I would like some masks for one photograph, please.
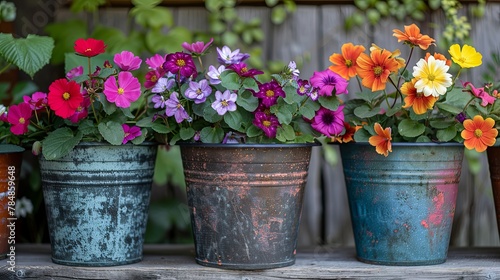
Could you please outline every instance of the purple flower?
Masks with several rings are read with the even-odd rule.
[[[308,80],[304,80],[300,79],[296,82],[298,83],[297,94],[301,95],[301,96],[305,95],[305,94],[310,92],[311,87]]]
[[[154,96],[153,96],[151,101],[154,103],[154,108],[161,108],[161,109],[165,108],[166,104],[166,101],[163,95],[158,94]]]
[[[123,51],[120,53],[118,53],[114,55],[114,62],[118,65],[121,70],[127,71],[131,71],[139,69],[142,62],[142,61],[139,57],[134,55],[132,52],[128,51]]]
[[[141,129],[137,126],[133,126],[131,127],[126,124],[123,124],[122,127],[125,135],[123,140],[122,143],[122,144],[126,144],[127,142],[132,140],[142,135]]]
[[[295,61],[290,61],[287,67],[287,71],[285,72],[292,74],[295,78],[299,76],[300,72],[296,65]]]
[[[194,101],[195,104],[199,104],[205,102],[206,98],[211,94],[212,90],[206,79],[202,80],[198,82],[192,81],[189,84],[189,86],[184,93],[186,97]]]
[[[197,72],[196,67],[192,58],[191,55],[181,52],[172,53],[167,55],[165,63],[163,65],[163,69],[172,73],[173,74],[179,74],[183,77],[193,77],[193,78],[197,76]]]
[[[255,114],[255,118],[253,122],[254,125],[259,128],[263,130],[264,134],[269,138],[276,138],[277,128],[280,125],[277,117],[271,114],[267,114],[263,112],[256,112]]]
[[[66,77],[68,80],[72,80],[77,77],[83,75],[84,68],[82,67],[84,66],[78,66],[72,69],[68,72],[66,73]]]
[[[166,91],[171,89],[174,86],[175,82],[173,79],[165,78],[160,78],[151,90],[151,92],[156,93],[162,93]]]
[[[206,44],[203,43],[205,42],[200,41],[190,44],[186,42],[182,43],[182,47],[187,51],[191,52],[193,55],[198,56],[202,55],[209,47],[213,42],[213,38],[211,38],[209,42]]]
[[[246,64],[242,62],[239,62],[241,63],[231,64],[228,68],[228,69],[232,69],[234,71],[241,77],[252,77],[252,78],[257,75],[263,74],[265,72],[255,69],[248,69]]]
[[[278,97],[280,96],[284,98],[285,97],[285,93],[279,84],[274,80],[271,80],[273,81],[267,83],[261,84],[259,86],[259,92],[255,93],[254,95],[260,99],[262,104],[268,107],[270,107],[275,104],[276,104]]]
[[[39,110],[44,109],[47,105],[47,94],[42,92],[34,92],[31,97],[29,96],[23,96],[23,101],[28,104],[29,104],[31,109],[34,110]]]
[[[347,94],[348,92],[347,88],[348,84],[347,80],[346,80],[336,73],[328,69],[320,72],[314,72],[313,76],[310,78],[310,82],[313,87],[319,88],[319,96],[332,96],[332,94],[338,95],[339,94]]]
[[[223,115],[228,111],[235,111],[237,108],[236,104],[237,94],[233,93],[232,94],[229,90],[225,90],[224,93],[219,92],[221,91],[216,91],[215,95],[216,99],[216,101],[212,103],[212,108],[217,111],[218,115]]]
[[[312,101],[314,101],[318,100],[319,96],[319,88],[315,87],[311,89],[311,91],[306,94],[311,98]]]
[[[466,114],[463,112],[460,113],[454,118],[461,123],[463,123],[467,118]]]
[[[322,107],[317,111],[315,116],[312,121],[311,127],[317,131],[327,136],[327,137],[331,137],[339,134],[343,131],[344,127],[344,116],[343,111],[344,105],[340,105],[336,111],[333,111],[326,108]]]
[[[225,71],[226,70],[224,65],[220,65],[218,69],[216,68],[212,65],[209,66],[209,72],[208,70],[207,75],[209,79],[210,84],[214,85],[222,83],[221,82],[220,77],[221,73]]]
[[[174,116],[177,123],[181,123],[185,119],[189,120],[190,118],[188,114],[178,99],[177,92],[173,92],[165,103],[166,107],[166,115],[170,117],[170,116]]]
[[[238,49],[234,51],[231,51],[229,47],[225,46],[221,49],[217,48],[218,56],[218,61],[223,64],[234,64],[242,62],[247,59],[250,55],[246,53],[240,53],[240,50]]]

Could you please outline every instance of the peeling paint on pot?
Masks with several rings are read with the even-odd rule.
[[[45,203],[47,215],[53,262],[66,265],[85,266],[111,266],[133,263],[141,260],[148,212],[157,146],[153,144],[116,146],[92,143],[84,143],[78,145],[69,155],[58,160],[48,161],[39,157]]]
[[[377,154],[374,147],[368,144],[339,144],[342,159],[356,246],[357,258],[362,262],[387,265],[426,265],[442,263],[446,261],[454,214],[463,157],[463,145],[457,144],[409,143],[393,143],[393,152],[387,157]]]
[[[196,262],[202,265],[227,269],[243,269],[250,270],[282,267],[294,264],[304,189],[307,177],[312,145],[209,145],[181,144],[181,151],[187,188],[188,203],[191,211],[191,219],[195,240]]]

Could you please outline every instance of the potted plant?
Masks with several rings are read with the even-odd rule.
[[[411,24],[402,30],[394,29],[394,36],[410,48],[408,60],[400,57],[400,50],[390,51],[372,44],[367,55],[364,46],[347,43],[342,46],[342,53],[335,53],[330,56],[331,65],[329,69],[352,81],[356,78],[361,85],[356,97],[344,102],[345,128],[343,132],[332,138],[332,142],[347,143],[339,145],[343,164],[358,259],[370,263],[392,265],[420,265],[442,263],[446,258],[458,189],[464,147],[482,152],[495,143],[498,134],[492,114],[498,104],[495,97],[484,91],[479,91],[469,82],[461,81],[457,78],[464,69],[482,65],[482,56],[473,46],[453,44],[448,50],[451,60],[445,55],[438,53],[427,53],[416,61],[411,59],[418,49],[427,50],[436,43],[434,39],[421,33],[417,25]],[[451,68],[459,70],[454,77]],[[390,92],[391,84],[395,90]]]
[[[135,123],[141,119],[146,109],[147,96],[142,94],[141,84],[135,75],[140,75],[141,58],[128,51],[123,51],[112,56],[105,54],[106,45],[103,41],[91,38],[77,40],[74,46],[75,54],[66,54],[66,66],[69,70],[65,78],[57,79],[49,86],[48,93],[36,92],[17,105],[10,106],[8,118],[11,133],[20,138],[23,145],[32,145],[33,154],[39,155],[42,184],[52,250],[52,260],[58,264],[88,266],[107,266],[133,263],[141,260],[157,146],[151,129],[136,127]]]
[[[334,95],[346,92],[347,82],[332,72],[316,73],[310,81],[298,79],[299,71],[294,62],[290,62],[281,73],[262,79],[263,71],[249,68],[245,62],[249,55],[225,46],[216,49],[217,63],[209,65],[204,64],[205,55],[213,43],[209,42],[183,43],[184,52],[171,53],[164,56],[157,55],[149,59],[150,70],[146,75],[146,87],[152,92],[150,117],[137,122],[138,126],[149,127],[163,133],[164,141],[180,146],[183,164],[196,251],[196,262],[202,265],[230,269],[263,269],[292,265],[295,261],[296,245],[304,190],[312,147],[318,144],[315,139],[339,134],[343,128],[342,104]]]

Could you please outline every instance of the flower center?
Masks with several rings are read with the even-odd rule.
[[[196,93],[197,95],[201,95],[202,93],[201,89],[198,88],[196,91]]]
[[[242,69],[241,67],[241,73],[247,73],[248,72],[248,68],[247,67],[243,67]]]
[[[271,122],[267,120],[263,121],[262,124],[266,127],[270,127],[271,126]]]
[[[124,89],[120,87],[119,89],[118,87],[117,94],[121,95],[124,94]]]
[[[25,118],[21,117],[19,120],[20,125],[21,124],[24,124],[25,122]]]
[[[334,119],[333,115],[329,114],[323,114],[321,118],[322,122],[326,125],[329,125],[333,123],[334,121]]]
[[[273,97],[275,94],[273,90],[267,90],[266,93],[266,97]]]
[[[227,107],[229,105],[227,101],[226,100],[222,100],[221,102],[222,106]]]
[[[124,134],[124,138],[127,138],[130,134],[131,133],[127,132]]]
[[[474,132],[474,136],[477,138],[481,138],[481,137],[483,133],[481,129],[476,129]]]
[[[179,59],[176,61],[176,65],[180,67],[182,67],[186,65],[186,63],[183,59]]]
[[[156,82],[158,79],[159,78],[155,75],[153,75],[152,77],[151,75],[151,80],[152,82]]]
[[[429,82],[430,81],[434,81],[436,78],[434,74],[429,74],[428,77]]]
[[[93,50],[90,48],[88,48],[84,51],[87,52],[91,52]]]
[[[373,68],[373,69],[375,76],[380,76],[383,72],[383,68],[381,66],[377,66]]]
[[[352,60],[346,60],[345,62],[345,66],[350,67],[351,67],[353,63],[352,64]]]
[[[62,96],[64,100],[68,100],[70,98],[70,94],[68,92],[64,92]]]

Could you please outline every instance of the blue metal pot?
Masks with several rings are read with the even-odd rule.
[[[340,144],[340,149],[345,178],[355,240],[357,257],[360,261],[376,264],[391,265],[426,265],[442,263],[446,261],[457,196],[464,149],[463,145],[452,143],[445,144],[425,143],[392,143],[393,152],[387,157],[377,154],[374,147],[366,143]]]
[[[94,143],[80,143],[70,154],[58,160],[48,161],[41,157],[39,159],[52,253],[53,262],[64,265],[87,266],[110,266],[127,264],[141,261],[151,190],[157,148],[156,144],[114,146]]]

